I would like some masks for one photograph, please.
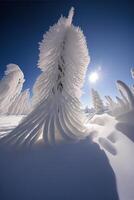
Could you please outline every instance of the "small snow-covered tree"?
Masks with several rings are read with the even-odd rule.
[[[88,106],[86,106],[84,110],[86,112],[84,113],[89,113],[89,109],[90,110]]]
[[[133,79],[134,77],[134,68],[131,68],[131,75]]]
[[[134,80],[134,68],[131,68],[131,75]],[[134,95],[134,83],[131,87],[132,92]]]
[[[33,102],[34,108],[32,112],[25,118],[21,124],[8,135],[1,140],[7,141],[12,143],[25,144],[31,144],[36,143],[41,136],[44,140],[45,144],[53,144],[60,140],[70,141],[80,139],[85,137],[85,136],[90,133],[86,133],[86,128],[84,125],[86,118],[83,110],[82,112],[80,101],[81,91],[84,80],[87,67],[89,63],[89,58],[88,51],[85,38],[80,28],[72,25],[72,20],[74,13],[74,9],[72,7],[67,18],[63,17],[59,19],[58,23],[51,27],[47,33],[43,36],[43,40],[40,44],[40,50],[38,66],[41,69],[42,73],[37,79],[34,86],[33,91]]]
[[[27,115],[30,111],[31,107],[30,100],[30,96],[29,89],[25,90],[24,90],[15,100],[11,105],[8,110],[8,114],[13,115]]]
[[[92,89],[91,91],[92,95],[93,107],[94,105],[95,112],[99,114],[104,112],[104,107],[102,99],[101,99],[99,94],[96,90]]]
[[[21,70],[18,65],[14,64],[8,64],[5,73],[4,77],[0,81],[0,114],[7,114],[9,108],[16,98],[20,93],[22,89],[24,81],[25,81],[24,78],[23,72]]]

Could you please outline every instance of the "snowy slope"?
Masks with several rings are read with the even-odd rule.
[[[102,115],[95,115],[90,121],[90,123],[92,123],[92,129],[96,132],[95,136],[96,137],[92,140],[100,145],[100,146],[105,152],[107,156],[115,174],[117,183],[117,187],[120,200],[133,200],[134,198],[134,155],[133,157],[134,149],[134,144],[132,140],[131,140],[125,135],[122,132],[118,131],[116,127],[118,127],[118,122],[115,118],[105,114]],[[16,127],[24,116],[15,116],[11,115],[13,116],[1,116],[0,119],[0,131],[1,137],[3,133],[8,132],[12,130]]]
[[[104,115],[97,116],[97,115],[91,120],[93,124],[95,131],[97,131],[97,137],[93,139],[95,140],[93,141],[97,142],[100,146],[105,152],[107,156],[114,171],[116,177],[117,183],[118,192],[120,199],[121,200],[133,200],[134,198],[134,155],[133,157],[134,151],[134,145],[133,141],[129,139],[126,135],[123,134],[124,130],[122,129],[123,132],[118,131],[116,127],[118,127],[119,122],[113,117],[110,116],[106,114],[102,114]],[[129,125],[128,127],[128,133],[129,131]]]

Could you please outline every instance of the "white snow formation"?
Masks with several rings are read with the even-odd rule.
[[[31,108],[30,97],[29,89],[27,89],[22,92],[20,94],[11,105],[8,110],[8,114],[11,115],[26,115],[30,112]]]
[[[81,89],[83,85],[87,67],[89,63],[89,58],[88,51],[85,38],[80,28],[72,25],[72,20],[74,13],[74,9],[72,7],[67,18],[63,17],[59,19],[58,23],[51,27],[47,33],[43,36],[43,40],[40,44],[40,50],[38,66],[42,72],[40,76],[37,79],[33,88],[33,102],[34,108],[32,112],[24,119],[22,123],[8,135],[2,140],[11,144],[15,144],[22,145],[26,144],[28,145],[36,143],[39,138],[43,138],[46,145],[47,144],[54,144],[62,140],[68,141],[77,140],[83,138],[87,135],[86,128],[83,124],[85,124],[86,118],[81,108],[80,99],[81,93]]]
[[[130,111],[132,112],[124,113],[120,118],[119,116],[118,121],[113,117],[107,114],[99,115],[95,115],[90,121],[90,123],[92,123],[93,128],[96,133],[94,139],[92,140],[100,145],[100,146],[105,152],[114,171],[116,178],[117,188],[120,200],[133,200],[134,198],[134,188],[133,190],[134,182],[134,159],[133,155],[134,151],[134,134],[133,136],[134,124],[130,124],[130,120],[134,122],[134,112]],[[132,118],[133,115],[133,119]]]
[[[14,64],[8,64],[5,73],[4,77],[0,81],[0,114],[6,114],[8,111],[8,109],[14,101],[15,99],[20,93],[22,89],[24,81],[25,81],[24,78],[23,72],[21,70],[18,65]]]
[[[29,94],[28,90],[21,93],[24,80],[24,77],[22,72],[18,66],[14,64],[9,64],[3,78],[0,82],[0,114],[11,114],[8,116],[0,116],[0,143],[9,146],[13,144],[21,146],[34,144],[41,139],[47,144],[51,145],[62,141],[74,141],[85,138],[87,135],[91,135],[93,141],[99,144],[106,154],[115,173],[120,200],[134,200],[134,159],[133,155],[134,151],[134,94],[130,88],[122,81],[117,81],[117,87],[122,97],[116,97],[116,102],[109,96],[105,96],[108,102],[109,114],[93,115],[87,120],[87,116],[81,108],[80,100],[81,92],[87,67],[89,63],[89,56],[85,38],[80,28],[72,25],[72,21],[74,10],[72,7],[67,18],[63,17],[59,19],[58,23],[51,27],[47,33],[43,36],[43,40],[40,44],[40,50],[38,66],[42,72],[40,76],[37,79],[33,88],[33,97],[32,101],[33,107],[31,112],[26,117],[22,116],[13,116],[11,115],[26,114],[31,110],[29,99]],[[134,70],[131,70],[132,76],[134,78]]]
[[[97,91],[92,88],[91,93],[92,91],[92,98],[93,104],[96,114],[99,113],[97,114],[102,114],[104,111],[104,107],[103,102],[98,92],[99,91]]]
[[[122,81],[118,80],[117,83],[117,88],[119,91],[121,95],[121,99],[120,97],[116,97],[117,102],[114,101],[110,96],[106,96],[106,97],[108,104],[109,110],[112,115],[116,117],[123,114],[124,113],[128,112],[134,109],[134,95],[130,88]]]

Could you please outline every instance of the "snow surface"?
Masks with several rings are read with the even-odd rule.
[[[117,183],[117,187],[120,200],[133,200],[134,198],[134,159],[133,155],[134,151],[134,145],[133,141],[129,139],[126,135],[119,131],[117,129],[119,122],[113,117],[107,114],[102,114],[104,115],[95,115],[90,121],[92,128],[96,133],[94,139],[93,137],[93,141],[99,144],[100,146],[105,152],[109,160],[115,174]],[[1,135],[6,132],[8,132],[12,130],[16,127],[24,116],[15,116],[11,115],[13,116],[1,116],[0,119],[0,133]]]
[[[102,114],[104,115],[98,115],[94,116],[90,122],[91,122],[93,123],[93,127],[97,133],[94,135],[98,135],[93,140],[100,145],[100,146],[105,152],[107,156],[114,171],[116,177],[118,193],[120,198],[120,200],[133,200],[134,198],[134,155],[133,157],[134,151],[134,145],[133,141],[128,138],[125,134],[123,134],[124,130],[122,128],[122,132],[118,131],[117,128],[120,123],[113,117],[106,114]],[[128,133],[129,131],[129,126],[128,128]]]

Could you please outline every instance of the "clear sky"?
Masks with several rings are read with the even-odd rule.
[[[98,0],[86,1],[82,0],[72,1],[67,0],[65,1],[57,1],[59,0],[52,1],[24,1],[18,3],[14,1],[0,1],[0,77],[2,77],[8,63],[14,63],[18,64],[24,73],[26,81],[25,80],[24,88],[32,88],[37,76],[39,75],[40,71],[37,67],[38,56],[39,52],[38,48],[38,44],[42,39],[43,34],[57,21],[62,14],[66,16],[71,6],[74,6],[75,10],[75,14],[73,22],[74,25],[79,25],[83,31],[86,37],[91,59],[90,65],[88,67],[87,76],[84,84],[82,102],[89,105],[91,101],[90,92],[92,87],[98,90],[102,96],[107,95],[115,96],[117,93],[115,83],[116,80],[121,79],[130,85],[134,83],[130,74],[130,68],[134,66],[134,2],[127,0],[126,1],[120,0]],[[90,72],[96,70],[101,65],[100,79],[94,84],[89,83],[88,78]]]

